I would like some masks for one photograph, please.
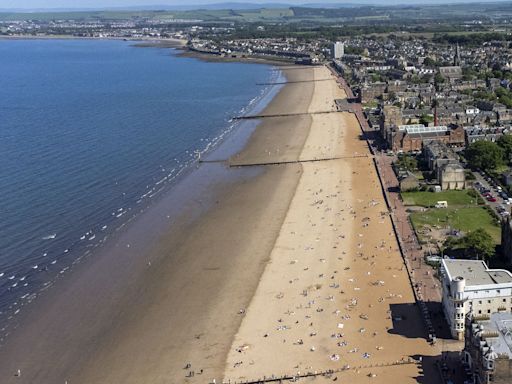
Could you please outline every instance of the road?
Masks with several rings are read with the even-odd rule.
[[[498,207],[502,205],[506,207],[508,207],[509,206],[505,205],[504,201],[498,194],[498,193],[495,188],[490,185],[484,178],[481,174],[477,172],[473,172],[474,176],[476,177],[476,181],[480,182],[481,185],[485,188],[491,190],[491,194],[495,197],[497,201],[495,202],[491,202],[486,199],[478,189],[476,189],[480,194],[488,206],[489,206],[501,217],[500,213],[499,212]],[[510,211],[510,208],[507,208],[508,211]]]

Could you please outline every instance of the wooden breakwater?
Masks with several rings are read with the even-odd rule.
[[[356,366],[354,367],[346,366],[336,369],[299,373],[293,374],[275,375],[265,376],[256,379],[238,380],[230,380],[222,382],[222,384],[251,384],[280,383],[284,381],[290,381],[295,382],[305,378],[328,377],[337,374],[341,374],[348,371],[369,370],[375,370],[380,368],[413,364],[418,364],[418,361],[410,358],[400,360],[391,362],[386,362],[364,365]],[[369,377],[373,377],[374,373],[369,373]]]
[[[333,78],[327,78],[323,79],[318,79],[302,80],[292,81],[272,82],[257,83],[255,84],[259,86],[278,85],[294,84],[307,83],[314,82],[331,81],[335,81],[335,79]]]
[[[238,116],[233,117],[231,120],[250,120],[255,119],[272,118],[287,117],[300,116],[304,116],[324,114],[339,113],[339,111],[335,110],[328,110],[328,111],[306,112],[293,113],[273,114],[254,115]]]
[[[372,155],[367,155],[361,154],[363,155],[353,155],[341,156],[325,158],[301,159],[293,160],[271,161],[253,162],[241,162],[231,161],[229,164],[230,167],[239,167],[262,166],[280,165],[289,164],[295,164],[304,163],[321,162],[339,160],[347,159],[362,158],[372,158]]]

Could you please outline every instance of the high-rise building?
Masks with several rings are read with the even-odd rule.
[[[332,54],[334,59],[341,59],[344,55],[344,43],[342,42],[334,42],[332,48]]]

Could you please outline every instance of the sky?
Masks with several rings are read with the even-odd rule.
[[[246,3],[288,3],[297,5],[307,3],[343,3],[362,4],[367,3],[383,5],[390,4],[410,4],[443,3],[443,0],[345,0],[341,1],[325,0],[0,0],[0,9],[7,9],[11,8],[16,9],[67,8],[91,8],[124,7],[159,5],[182,5],[209,4],[229,2]],[[461,3],[465,0],[445,0],[445,2],[454,3],[456,2]],[[481,0],[477,2],[496,2],[496,0]]]

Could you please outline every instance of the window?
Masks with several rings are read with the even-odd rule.
[[[491,300],[488,300],[487,303],[490,304],[491,304]]]
[[[506,299],[501,300],[505,303],[506,301]]]
[[[489,310],[488,308],[487,313],[490,314],[491,312],[490,308]]]
[[[479,310],[478,313],[481,314],[482,312],[482,310]]]
[[[482,304],[482,302],[483,301],[479,300],[478,304]]]

